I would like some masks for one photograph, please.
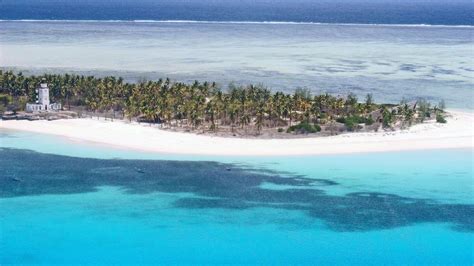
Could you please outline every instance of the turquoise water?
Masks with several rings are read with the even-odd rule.
[[[289,157],[196,157],[134,152],[25,132],[3,131],[0,135],[0,220],[0,264],[60,263],[129,264],[161,263],[204,264],[234,263],[247,264],[440,264],[473,265],[473,161],[472,150],[436,150],[348,155]]]

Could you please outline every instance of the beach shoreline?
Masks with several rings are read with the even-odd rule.
[[[456,148],[474,148],[474,112],[456,111],[451,110],[447,125],[431,122],[415,125],[406,130],[356,133],[348,133],[334,136],[279,139],[235,138],[167,131],[147,124],[128,123],[124,121],[107,121],[88,118],[48,121],[44,120],[36,121],[16,120],[0,121],[0,129],[25,131],[58,136],[77,141],[96,143],[119,148],[138,151],[173,154],[201,155],[244,156],[280,156],[303,155],[319,155],[416,150]]]

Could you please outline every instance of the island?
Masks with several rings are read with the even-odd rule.
[[[399,103],[376,103],[370,93],[361,101],[353,94],[338,96],[328,94],[312,95],[309,89],[297,89],[291,94],[271,90],[261,85],[238,86],[231,83],[225,91],[214,82],[192,83],[173,82],[168,79],[130,83],[112,76],[100,77],[60,74],[47,74],[40,76],[25,76],[21,73],[16,74],[11,71],[0,71],[0,112],[3,118],[0,128],[22,130],[66,136],[72,139],[89,141],[142,150],[177,153],[201,154],[256,155],[318,154],[436,148],[472,147],[472,113],[446,111],[444,102],[434,105],[422,98],[412,101],[403,100]],[[48,89],[48,98],[56,103],[50,110],[24,109],[40,99],[37,88]]]

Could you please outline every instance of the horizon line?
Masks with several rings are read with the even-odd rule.
[[[220,21],[198,20],[101,20],[79,19],[15,19],[11,20],[7,19],[0,19],[0,22],[49,22],[56,23],[54,22],[77,23],[163,23],[163,24],[167,23],[174,24],[172,23],[193,24],[258,24],[281,25],[316,25],[339,26],[369,26],[392,27],[432,27],[455,28],[473,28],[474,25],[456,25],[434,24],[404,24],[396,23],[392,24],[388,23],[338,23],[316,22],[281,21]]]

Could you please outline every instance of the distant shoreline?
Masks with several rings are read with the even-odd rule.
[[[61,136],[72,140],[97,143],[131,150],[162,153],[197,155],[257,156],[315,155],[380,152],[456,148],[474,148],[474,113],[470,112],[450,111],[450,116],[447,124],[427,123],[416,125],[406,130],[390,132],[350,133],[327,137],[280,139],[228,138],[203,135],[166,131],[144,124],[128,123],[121,121],[114,122],[92,119],[74,119],[50,121],[0,121],[0,130],[5,129],[25,131]]]

